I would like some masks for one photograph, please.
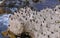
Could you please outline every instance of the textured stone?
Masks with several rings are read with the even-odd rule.
[[[34,38],[60,38],[60,21],[59,23],[60,19],[60,15],[58,11],[59,11],[58,7],[59,7],[59,5],[57,6],[53,9],[48,8],[44,9],[39,12],[35,10],[36,11],[32,11],[29,7],[23,8],[19,8],[21,9],[12,15],[11,16],[9,19],[9,22],[10,26],[9,27],[10,31],[11,31],[15,34],[17,35],[22,33],[23,32],[28,32],[31,37]],[[55,11],[55,9],[58,9],[58,10]],[[59,14],[56,13],[57,11],[58,13]],[[58,8],[56,8],[56,7],[57,7]]]

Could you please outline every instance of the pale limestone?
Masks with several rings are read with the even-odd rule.
[[[11,31],[15,34],[17,35],[20,34],[25,30],[25,32],[29,32],[32,37],[33,38],[60,38],[60,15],[59,17],[60,13],[60,12],[58,12],[60,9],[57,7],[60,5],[57,6],[53,9],[48,8],[44,9],[39,12],[35,10],[36,11],[32,11],[29,7],[25,8],[20,8],[19,12],[18,10],[16,14],[15,12],[13,16],[12,14],[9,20],[10,22],[9,21],[10,25],[9,27],[10,31]],[[55,9],[59,9],[57,10],[55,12]],[[59,14],[56,13],[57,11],[58,13]],[[23,29],[24,29],[24,30],[23,31]]]

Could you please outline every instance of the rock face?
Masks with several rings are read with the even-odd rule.
[[[10,28],[8,29],[16,35],[18,35],[22,33],[23,32],[28,32],[31,37],[34,38],[60,38],[60,14],[59,9],[60,11],[60,5],[59,5],[57,6],[53,9],[48,8],[44,9],[39,12],[35,10],[36,11],[32,11],[29,7],[21,8],[20,9],[20,10],[15,13],[14,14],[10,16],[9,20],[9,24],[10,24],[8,28]]]
[[[19,20],[12,20],[14,21],[10,21],[10,25],[13,25],[8,28],[11,28],[10,31],[17,35],[18,34],[22,33],[23,29],[22,24],[19,24],[21,23],[17,21]]]

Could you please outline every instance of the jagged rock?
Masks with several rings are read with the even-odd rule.
[[[60,13],[59,15],[55,13],[58,12],[59,14],[58,10],[59,10],[57,6],[58,11],[57,9],[55,12],[55,8],[53,9],[48,8],[44,9],[39,12],[35,10],[36,11],[33,11],[28,7],[25,8],[20,8],[20,10],[15,13],[14,14],[10,16],[9,20],[9,24],[10,24],[8,27],[8,29],[16,35],[21,35],[22,32],[28,32],[31,37],[34,38],[58,38],[56,37],[60,38],[60,22],[57,21],[60,21]],[[59,5],[58,4],[58,6],[59,6]]]

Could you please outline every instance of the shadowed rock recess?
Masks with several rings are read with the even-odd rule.
[[[60,38],[60,5],[58,5],[53,9],[47,8],[40,11],[32,10],[31,11],[30,7],[19,8],[21,9],[17,11],[17,12],[10,16],[9,20],[9,24],[10,24],[8,27],[10,31],[14,33],[14,34],[19,36],[19,34],[21,38],[25,38],[23,37],[28,38]]]

